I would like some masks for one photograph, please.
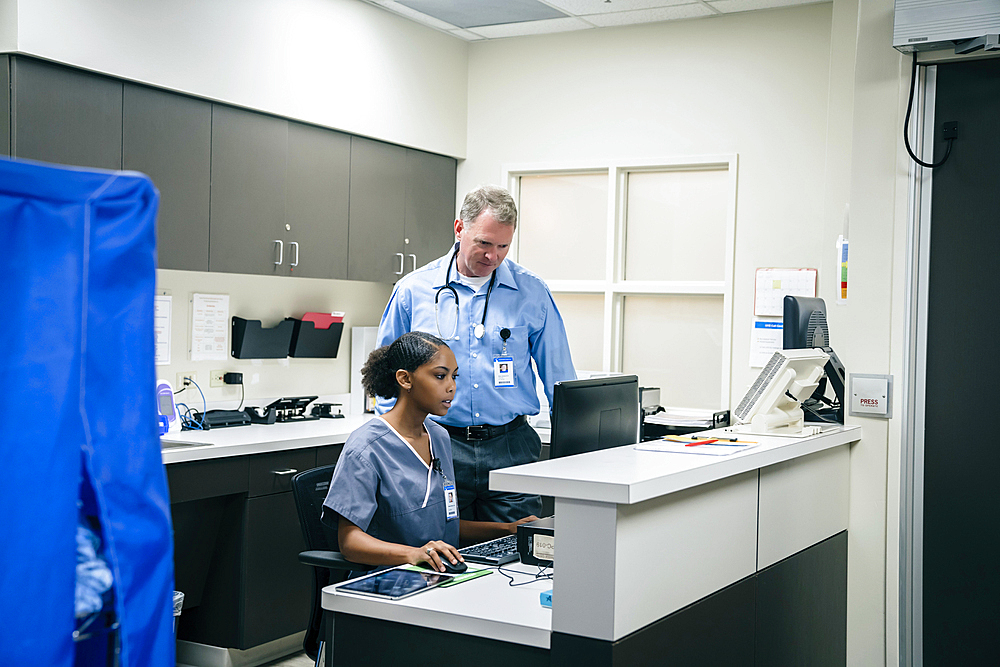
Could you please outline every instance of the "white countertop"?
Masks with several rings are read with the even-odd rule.
[[[860,440],[861,426],[833,426],[819,435],[799,438],[728,433],[723,429],[700,432],[699,436],[724,435],[759,443],[755,448],[724,457],[636,450],[632,445],[518,466],[490,472],[490,488],[494,490],[536,494],[592,501],[631,504],[646,500]]]
[[[494,570],[490,574],[447,588],[436,588],[394,602],[352,594],[337,594],[332,586],[323,589],[322,605],[324,609],[408,624],[435,628],[458,633],[548,649],[550,645],[552,611],[540,605],[540,593],[552,589],[554,581],[545,579],[514,587],[508,585],[508,579]],[[517,582],[530,581],[539,568],[516,563],[503,566],[505,572],[519,572],[515,575]],[[479,565],[471,565],[475,568],[486,567]]]
[[[167,434],[161,437],[161,451],[164,464],[219,458],[344,443],[351,432],[365,423],[372,414],[334,419],[323,419],[299,422],[219,428],[206,431],[193,430]]]

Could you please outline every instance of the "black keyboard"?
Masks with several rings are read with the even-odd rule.
[[[465,560],[469,562],[496,566],[519,560],[517,546],[516,535],[509,535],[496,539],[467,547],[459,550]]]

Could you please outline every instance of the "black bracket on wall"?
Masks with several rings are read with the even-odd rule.
[[[288,357],[294,326],[293,322],[289,320],[282,321],[276,327],[267,329],[263,328],[260,320],[248,320],[233,316],[232,321],[232,357],[239,359],[280,359]]]

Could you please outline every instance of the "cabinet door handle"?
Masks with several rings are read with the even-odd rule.
[[[411,272],[416,270],[417,266],[417,256],[414,254],[409,254],[409,258],[410,257],[412,261],[412,265]]]
[[[294,474],[299,471],[296,469],[287,468],[282,470],[271,470],[272,474],[280,476],[290,475]]]
[[[273,263],[276,265],[281,265],[283,260],[283,241],[275,239],[273,243],[277,244],[278,252],[278,259]]]
[[[399,257],[400,262],[399,266],[399,270],[394,273],[397,275],[402,275],[404,268],[404,261],[405,261],[403,253],[395,253],[395,255]]]
[[[294,262],[289,263],[291,267],[297,267],[299,260],[299,246],[298,242],[290,242],[290,246],[291,246],[295,249]]]

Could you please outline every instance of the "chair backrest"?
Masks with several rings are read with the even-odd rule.
[[[332,464],[297,473],[292,479],[292,490],[305,540],[308,550],[339,551],[336,527],[329,527],[321,521],[322,508],[335,467],[336,466]]]

